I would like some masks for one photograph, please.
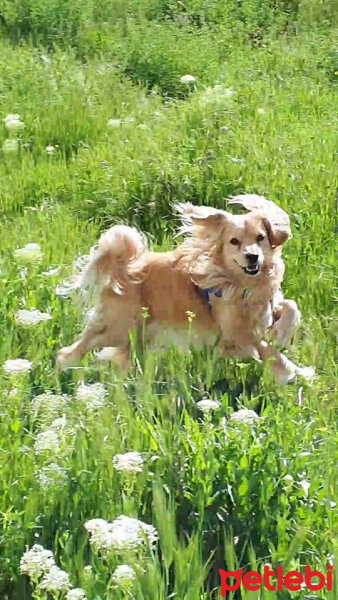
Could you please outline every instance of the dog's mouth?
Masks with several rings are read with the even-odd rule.
[[[260,266],[257,264],[245,267],[242,267],[237,261],[233,261],[248,275],[252,275],[251,276],[257,275],[260,269]]]
[[[246,274],[250,275],[254,275],[258,274],[259,270],[259,265],[253,265],[255,266],[250,266],[243,268],[243,270]]]

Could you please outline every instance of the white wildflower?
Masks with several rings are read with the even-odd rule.
[[[143,458],[139,452],[129,452],[122,454],[116,454],[113,458],[113,465],[117,471],[122,471],[131,472],[133,473],[142,472],[143,464]]]
[[[21,262],[28,263],[32,262],[32,263],[41,261],[42,256],[41,248],[39,244],[35,243],[27,243],[24,247],[19,249],[15,250],[13,254],[16,259]]]
[[[61,269],[60,265],[59,267],[54,268],[50,268],[46,271],[41,274],[45,277],[50,277],[58,275]]]
[[[43,467],[34,473],[36,479],[39,485],[43,490],[47,490],[51,488],[62,488],[66,484],[67,480],[67,470],[60,466],[55,463],[51,463],[49,466]]]
[[[51,567],[49,572],[45,574],[42,580],[40,585],[41,589],[44,589],[51,592],[56,591],[62,591],[67,590],[71,587],[71,583],[70,583],[68,574],[55,565]]]
[[[52,62],[47,54],[41,54],[41,62],[46,66],[44,67],[49,67],[49,66],[51,63]]]
[[[107,394],[107,391],[103,384],[99,382],[92,384],[87,384],[81,383],[78,387],[76,391],[76,398],[85,404],[87,410],[94,410],[100,408],[104,405],[105,398]]]
[[[24,124],[21,120],[21,119],[20,115],[16,114],[9,114],[3,119],[5,127],[9,132],[16,132],[24,128]]]
[[[77,287],[75,280],[75,278],[71,278],[63,281],[55,287],[55,294],[63,298],[67,298],[71,296],[71,295]]]
[[[311,484],[309,481],[303,480],[299,482],[299,485],[302,489],[304,493],[305,497],[308,497],[309,491],[309,487],[310,489]]]
[[[8,114],[3,120],[3,121],[5,124],[9,121],[14,120],[21,120],[21,116],[18,114]]]
[[[111,523],[107,522],[102,519],[94,519],[86,523],[85,527],[91,535],[90,543],[94,545],[99,550],[114,550],[120,552],[134,550],[144,545],[145,540],[150,545],[154,544],[158,537],[156,529],[152,526],[145,523],[137,519],[124,516],[120,516]]]
[[[92,519],[86,522],[84,526],[86,530],[90,533],[91,537],[89,542],[96,547],[101,550],[110,548],[111,544],[111,523],[108,523],[105,519],[95,518],[97,519]]]
[[[20,561],[20,572],[27,575],[33,579],[40,577],[51,569],[55,564],[54,558],[52,552],[43,548],[41,545],[35,544],[31,549],[26,551],[23,555]]]
[[[213,105],[217,107],[222,107],[223,105],[228,103],[229,99],[233,97],[235,93],[234,90],[226,88],[222,85],[219,84],[212,87],[207,88],[202,95],[200,99],[203,104],[209,104]]]
[[[158,537],[156,529],[151,525],[145,523],[137,519],[121,515],[112,522],[112,546],[118,550],[131,549],[141,546],[146,539],[150,546],[155,543]]]
[[[17,358],[19,359],[9,359],[5,361],[3,365],[3,369],[6,373],[13,374],[26,372],[30,371],[32,367],[32,363],[28,360],[24,359]]]
[[[121,119],[109,119],[107,123],[107,127],[112,128],[119,128],[122,123]]]
[[[258,108],[257,110],[257,114],[262,115],[266,114],[265,113],[265,109],[263,108]]]
[[[47,145],[49,146],[46,146],[45,150],[48,155],[52,155],[53,154],[55,150],[55,146],[51,145]]]
[[[185,85],[189,85],[195,83],[196,79],[194,76],[187,74],[185,75],[183,75],[180,79],[180,83]]]
[[[4,389],[4,394],[12,398],[17,396],[19,393],[19,389],[16,387],[15,387],[10,390],[6,391]]]
[[[256,413],[255,411],[243,408],[231,414],[230,419],[233,422],[240,424],[247,424],[251,426],[254,425],[255,422],[260,420],[260,418]]]
[[[230,98],[234,96],[235,95],[235,91],[229,88],[223,90],[223,97],[226,98]]]
[[[68,591],[66,595],[66,600],[84,600],[86,599],[86,595],[83,589],[79,588],[75,588],[73,589]]]
[[[34,397],[31,403],[31,412],[35,413],[40,412],[46,412],[52,415],[62,412],[66,406],[69,401],[69,397],[66,395],[55,395],[50,390],[44,393]]]
[[[93,575],[93,569],[91,565],[86,565],[83,569],[84,573],[89,577]]]
[[[284,481],[286,486],[288,487],[292,485],[294,481],[294,478],[289,474],[288,474],[283,477],[283,481]]]
[[[3,142],[2,149],[3,153],[6,155],[16,154],[18,151],[19,147],[19,143],[17,139],[7,139]]]
[[[65,416],[63,416],[53,420],[53,421],[50,426],[51,429],[61,429],[61,430],[65,428],[67,424],[67,420]]]
[[[32,308],[28,310],[24,309],[17,310],[19,311],[16,314],[16,319],[19,325],[35,325],[41,322],[44,322],[52,318],[50,314],[41,312],[37,309]]]
[[[127,588],[131,587],[136,577],[136,574],[133,568],[128,565],[119,565],[115,570],[112,576],[112,580],[114,584],[119,586],[123,588]]]
[[[201,411],[204,413],[207,413],[218,409],[220,405],[217,401],[211,400],[206,398],[196,403],[196,407]]]
[[[60,448],[59,438],[55,430],[51,429],[46,430],[37,434],[34,443],[34,451],[38,454],[47,451],[58,452]]]

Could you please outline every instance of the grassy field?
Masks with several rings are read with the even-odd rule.
[[[334,0],[193,0],[186,2],[155,0],[107,0],[101,7],[92,0],[3,0],[0,4],[0,121],[0,203],[1,235],[0,274],[0,597],[4,600],[83,598],[76,590],[66,596],[67,576],[56,572],[57,585],[41,576],[27,577],[21,556],[36,543],[53,553],[55,563],[68,574],[71,585],[84,590],[87,600],[200,600],[221,599],[219,569],[263,569],[264,564],[303,571],[305,564],[322,572],[337,553],[338,456],[334,293],[338,128],[338,9]],[[72,273],[74,261],[86,253],[106,226],[122,221],[144,229],[154,249],[171,246],[176,222],[170,206],[174,200],[225,207],[228,195],[245,191],[267,195],[290,213],[293,235],[284,252],[287,267],[283,288],[287,297],[297,300],[303,319],[289,354],[297,363],[316,366],[317,377],[311,386],[303,382],[279,388],[250,361],[215,361],[210,351],[181,353],[176,349],[133,355],[133,368],[124,377],[105,363],[94,364],[91,356],[78,368],[60,374],[54,366],[57,350],[72,341],[83,325],[82,305],[62,295],[62,281]],[[138,548],[122,542],[105,551],[90,543],[89,521],[98,518],[111,522],[123,514],[155,527],[159,538],[154,546],[137,537]],[[338,577],[334,569],[334,591],[235,592],[233,600],[337,599]],[[34,308],[45,314],[41,321],[25,325],[25,311]],[[260,418],[249,421],[232,416],[241,408],[254,410]],[[11,359],[28,359],[26,372],[12,373]],[[216,401],[213,410],[204,413],[196,403],[205,398]],[[132,463],[115,455],[136,451]],[[192,75],[196,81],[180,83],[183,75]],[[115,569],[121,564],[132,566],[134,572]],[[30,243],[40,245],[21,252],[15,252]],[[132,521],[126,533],[138,526]]]

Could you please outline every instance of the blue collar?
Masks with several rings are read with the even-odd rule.
[[[222,297],[222,291],[218,289],[214,288],[208,288],[206,289],[200,289],[200,291],[201,295],[208,307],[209,311],[211,311],[211,304],[209,294],[213,294],[217,297]]]

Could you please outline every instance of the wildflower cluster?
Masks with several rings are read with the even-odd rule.
[[[187,74],[188,75],[183,75],[180,79],[180,83],[184,85],[191,85],[195,83],[196,81],[195,77],[191,75]]]
[[[116,454],[113,458],[113,465],[117,471],[128,472],[133,473],[142,472],[143,466],[143,458],[139,452],[129,452],[122,454]]]
[[[196,406],[201,412],[206,413],[216,410],[220,407],[219,402],[205,398],[205,399],[202,400],[196,403]]]
[[[66,595],[66,600],[84,600],[86,599],[86,595],[83,589],[79,588],[75,588],[70,590],[69,590]]]
[[[20,565],[20,573],[28,576],[31,580],[32,584],[36,586],[40,594],[44,591],[51,593],[66,592],[66,600],[86,600],[86,595],[83,589],[77,588],[71,589],[72,585],[67,572],[59,568],[55,563],[54,557],[52,552],[45,549],[42,545],[35,544],[32,548],[26,551],[21,558]]]
[[[50,570],[55,564],[54,558],[52,552],[43,548],[41,545],[35,544],[31,549],[26,551],[23,555],[20,562],[20,570],[22,574],[26,574],[34,581],[50,571]]]
[[[3,120],[5,128],[6,128],[8,132],[13,133],[11,132],[16,133],[24,128],[24,124],[19,114],[8,114]]]
[[[4,362],[3,367],[4,372],[8,374],[16,374],[21,373],[28,372],[32,369],[32,364],[29,360],[23,359],[17,358],[19,359],[9,359]]]
[[[78,387],[76,391],[76,399],[83,403],[87,410],[91,411],[95,410],[104,406],[106,395],[107,397],[107,391],[104,385],[99,382],[92,384],[87,384],[81,383]]]
[[[231,414],[230,420],[234,423],[238,425],[243,425],[241,424],[252,426],[262,418],[260,417],[259,417],[255,411],[243,408]]]
[[[221,109],[227,106],[230,100],[235,94],[234,90],[227,88],[220,84],[207,88],[200,98],[201,105],[212,105],[217,109]]]
[[[113,573],[112,580],[115,585],[119,586],[124,589],[129,589],[133,584],[136,578],[136,574],[133,568],[128,565],[124,564],[118,566]]]
[[[32,308],[28,310],[24,309],[17,310],[19,311],[16,314],[16,320],[18,324],[23,325],[29,326],[31,325],[35,325],[41,322],[44,322],[52,318],[50,314],[41,312],[36,309]]]
[[[17,135],[25,126],[19,114],[8,114],[3,120],[4,126],[7,132],[8,132],[9,138],[4,140],[2,147],[3,155],[14,155],[18,153],[19,147],[19,141]]]
[[[157,540],[157,532],[155,528],[137,519],[122,515],[112,522],[108,522],[103,519],[93,519],[85,523],[85,527],[90,535],[90,543],[98,550],[107,552],[113,550],[120,553],[128,551],[136,550],[143,547],[147,544],[151,547]]]
[[[54,429],[48,429],[41,432],[36,435],[34,443],[34,450],[37,455],[44,452],[58,452],[60,449],[60,442],[59,437],[57,433]]]
[[[19,262],[27,264],[28,263],[35,263],[40,262],[42,258],[42,254],[41,249],[39,244],[31,242],[26,244],[23,248],[20,248],[14,251],[14,258]]]
[[[69,401],[69,397],[64,394],[54,394],[50,391],[40,394],[32,399],[30,411],[34,414],[43,414],[48,415],[51,419],[64,411]]]
[[[34,475],[41,489],[46,490],[53,488],[62,488],[66,484],[67,480],[67,473],[66,469],[53,462],[50,464],[35,471]]]

